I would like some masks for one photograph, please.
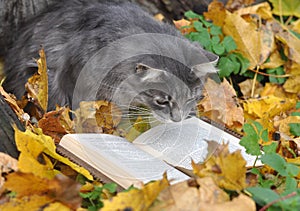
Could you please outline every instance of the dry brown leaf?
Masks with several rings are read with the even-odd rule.
[[[214,81],[212,79],[208,79],[205,85],[204,98],[200,102],[198,106],[199,110],[204,113],[201,114],[206,116],[215,121],[219,122],[224,123],[227,127],[236,129],[241,127],[244,122],[244,118],[243,109],[239,105],[237,101],[237,97],[235,91],[231,85],[230,85],[226,79],[220,84],[218,84]]]
[[[201,178],[206,177],[212,177],[218,186],[230,190],[234,190],[238,191],[246,188],[246,162],[242,156],[240,151],[236,151],[231,154],[228,149],[228,144],[225,145],[221,145],[214,153],[206,162],[202,164],[198,164],[192,163],[194,172],[194,174]]]
[[[250,97],[251,95],[252,88],[253,84],[253,79],[248,79],[238,84],[238,86],[239,86],[244,98]],[[254,94],[254,96],[256,96],[260,93],[263,88],[262,84],[260,84],[257,80],[255,83]]]
[[[270,4],[268,2],[265,2],[251,6],[242,8],[234,12],[241,16],[252,14],[253,14],[258,17],[265,20],[269,20],[273,19],[273,15],[272,13]]]
[[[190,26],[192,22],[185,19],[183,19],[176,21],[174,20],[173,22],[175,26],[183,35],[188,34],[195,31],[194,27],[188,27],[186,26]]]
[[[224,4],[221,2],[214,0],[213,2],[209,4],[208,8],[208,12],[205,12],[203,13],[205,18],[208,20],[214,21],[213,22],[214,24],[221,27],[225,24],[224,23],[226,16],[226,10]]]
[[[288,135],[292,137],[293,136],[290,132],[290,128],[289,123],[299,123],[300,121],[300,116],[289,116],[283,119],[279,120],[278,120],[274,122],[274,126],[278,129],[278,131],[284,134]]]
[[[110,102],[106,101],[97,101],[96,104],[96,111],[95,116],[98,127],[102,128],[103,132],[107,134],[112,134],[115,130],[118,124],[120,123],[122,114],[120,110],[117,106]]]
[[[17,171],[18,169],[17,164],[17,160],[14,158],[2,152],[0,152],[0,196],[1,194],[2,186],[3,186],[5,179],[3,176],[5,174],[7,174],[13,171]]]
[[[240,195],[236,198],[234,198],[231,202],[228,194],[216,185],[211,177],[202,178],[194,179],[176,184],[169,187],[161,192],[157,199],[157,203],[154,204],[150,209],[151,211],[170,210],[197,210],[201,211],[210,210],[218,210],[223,211],[225,206],[227,210],[236,210],[237,206],[240,209],[252,211],[255,210],[255,202],[250,198],[244,195]]]
[[[256,1],[254,0],[228,0],[226,4],[226,9],[232,12],[233,11],[234,11],[240,8],[244,8],[245,6],[253,4]]]
[[[105,101],[99,100],[101,101],[80,102],[80,106],[75,112],[76,116],[75,120],[76,124],[76,132],[84,132],[105,133],[112,134],[115,130],[121,119],[122,114],[120,110],[112,103]]]
[[[8,104],[9,104],[12,109],[16,114],[18,116],[19,120],[24,122],[28,121],[27,115],[28,116],[23,110],[23,109],[20,108],[16,100],[15,96],[13,96],[9,94],[4,90],[2,86],[0,86],[0,93],[4,98]]]
[[[63,135],[67,134],[68,133],[73,132],[73,123],[69,116],[69,109],[67,108],[59,108],[58,110],[49,112],[45,114],[44,114],[43,118],[39,120],[38,125],[43,131],[44,134],[50,136],[54,139],[56,143],[60,143],[59,142]]]
[[[39,196],[44,200],[43,205],[56,201],[56,202],[60,202],[69,207],[75,209],[80,207],[82,198],[79,195],[80,185],[76,182],[63,175],[58,175],[54,178],[50,180],[45,178],[41,178],[30,173],[15,172],[7,176],[7,180],[3,186],[8,190],[16,192],[16,197],[19,199],[23,199],[29,197],[28,203],[25,207],[28,209],[30,209],[29,205],[31,205],[30,196]]]

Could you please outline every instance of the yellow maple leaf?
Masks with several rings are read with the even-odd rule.
[[[253,15],[258,16],[262,19],[267,20],[273,19],[273,15],[271,11],[271,7],[269,3],[267,2],[261,2],[263,3],[252,5],[254,6],[243,7],[236,11],[235,11],[238,15],[242,16],[243,15]]]
[[[112,210],[123,210],[127,209],[134,210],[148,210],[148,209],[155,200],[160,192],[164,189],[169,186],[169,183],[165,173],[164,176],[162,180],[158,180],[147,184],[143,187],[140,189],[131,189],[130,191],[126,192],[121,192],[111,199],[107,200],[104,200],[104,206],[101,210],[105,211]]]
[[[43,47],[39,52],[39,54],[40,58],[36,61],[38,66],[38,72],[34,75],[28,79],[28,81],[25,86],[28,93],[31,98],[35,99],[43,110],[44,112],[47,110],[48,100],[48,80],[47,69],[46,58],[45,53]]]
[[[38,176],[46,178],[52,178],[58,173],[53,167],[53,165],[48,157],[43,154],[44,153],[61,162],[69,166],[76,171],[84,176],[89,179],[93,179],[90,173],[85,169],[75,164],[68,159],[56,153],[56,147],[53,140],[50,136],[47,136],[42,133],[41,129],[38,128],[34,131],[38,134],[36,134],[28,130],[23,132],[15,128],[15,136],[16,144],[18,148],[21,152],[19,159],[19,163],[18,164],[21,171],[26,172],[31,172]]]
[[[226,14],[225,22],[223,27],[223,31],[225,35],[232,36],[235,41],[237,45],[237,49],[243,56],[249,60],[250,64],[248,69],[254,69],[258,65],[262,64],[267,58],[261,57],[260,53],[264,46],[263,46],[261,41],[262,39],[262,34],[257,30],[257,26],[252,22],[248,22],[241,17],[240,15],[231,13],[227,11]]]
[[[246,113],[254,118],[271,118],[294,107],[295,107],[296,103],[296,99],[282,98],[276,97],[273,95],[268,95],[270,96],[263,97],[259,99],[252,99],[248,100],[243,103],[244,111]]]
[[[215,152],[206,162],[202,164],[198,164],[192,163],[194,174],[200,177],[200,178],[210,176],[208,177],[212,177],[219,187],[224,188],[230,190],[235,190],[237,191],[246,188],[246,162],[242,156],[240,151],[236,151],[231,154],[228,149],[228,144],[225,145],[221,145],[219,149],[215,151]]]

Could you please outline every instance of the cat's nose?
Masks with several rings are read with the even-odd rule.
[[[178,122],[182,121],[182,114],[180,110],[178,109],[173,109],[173,110],[170,115],[172,121],[174,122]]]

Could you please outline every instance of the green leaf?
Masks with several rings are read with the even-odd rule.
[[[300,109],[300,101],[296,103],[296,109]]]
[[[227,57],[221,57],[218,63],[219,75],[220,78],[227,77],[232,73],[234,65],[232,61]]]
[[[243,137],[240,141],[240,145],[245,147],[246,151],[246,153],[257,156],[262,154],[260,150],[260,146],[257,140],[258,140],[258,138],[257,134],[253,135],[248,135]]]
[[[284,75],[285,73],[284,68],[281,66],[276,68],[270,69],[268,69],[267,72],[268,74],[277,75]],[[286,78],[280,78],[269,76],[269,81],[272,83],[279,84],[283,84],[286,80]]]
[[[252,194],[252,197],[255,201],[257,203],[261,206],[262,206],[268,203],[272,202],[276,200],[281,197],[277,194],[277,193],[268,188],[258,187],[252,187],[245,189]]]
[[[256,121],[251,122],[253,123],[255,127],[258,134],[260,134],[263,129],[262,125],[258,122]]]
[[[274,142],[270,144],[263,147],[263,150],[265,154],[269,154],[276,153],[276,151],[278,144],[277,142]]]
[[[201,31],[203,32],[199,32],[199,36],[198,38],[200,39],[196,40],[205,48],[211,44],[210,36],[208,32],[209,31]]]
[[[300,112],[293,112],[292,111],[291,116],[300,116]]]
[[[241,66],[236,57],[234,54],[229,54],[228,58],[232,61],[233,66],[232,68],[233,70],[232,69],[233,74],[238,74],[240,71]]]
[[[284,176],[288,176],[288,172],[286,170],[286,161],[279,155],[275,153],[273,154],[265,154],[261,157],[261,161],[265,164],[269,166],[279,173],[280,175]]]
[[[250,61],[246,58],[241,55],[243,54],[236,53],[232,53],[234,56],[235,54],[235,56],[241,65],[240,75],[242,75],[247,71],[250,64]]]
[[[300,136],[300,123],[289,123],[290,129],[291,134],[292,134],[296,136]]]
[[[206,30],[208,30],[204,28],[202,23],[198,21],[195,21],[193,24],[194,28],[199,32]]]
[[[202,17],[202,16],[190,10],[186,12],[185,11],[184,16],[190,19],[201,19]]]
[[[211,39],[212,44],[219,44],[220,40],[220,37],[218,36],[212,36]]]
[[[106,183],[108,184],[104,184],[103,187],[103,188],[107,190],[111,193],[115,193],[117,189],[117,184],[113,183]]]
[[[210,28],[210,34],[213,35],[217,35],[215,36],[220,35],[222,34],[222,30],[221,27],[214,25],[213,24]]]
[[[287,177],[286,179],[285,190],[283,194],[284,195],[291,194],[289,193],[293,192],[297,190],[297,182],[294,178],[290,177]]]
[[[225,49],[222,45],[218,44],[214,44],[216,45],[212,45],[213,52],[218,55],[222,55],[225,51]]]
[[[222,42],[222,44],[225,48],[227,52],[229,52],[236,49],[237,47],[236,43],[235,42],[231,36],[225,36]]]
[[[264,142],[268,142],[269,140],[268,133],[268,129],[266,129],[262,131],[261,136],[261,137]]]
[[[292,163],[287,163],[286,166],[286,170],[289,175],[293,177],[297,176],[299,174],[299,170],[300,170],[298,166]]]

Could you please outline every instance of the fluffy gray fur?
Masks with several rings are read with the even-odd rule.
[[[199,57],[198,64],[212,61],[217,58],[206,52],[199,46],[184,40],[180,34],[173,26],[158,22],[134,4],[121,1],[80,0],[60,1],[27,23],[20,32],[17,40],[9,50],[5,62],[5,71],[7,76],[4,85],[8,92],[13,92],[18,98],[24,94],[24,85],[29,77],[36,71],[36,65],[32,58],[38,58],[37,52],[43,44],[46,53],[49,75],[49,109],[53,108],[56,104],[77,107],[80,101],[87,100],[103,99],[117,102],[122,106],[131,106],[142,105],[148,107],[156,117],[163,121],[180,121],[186,117],[201,95],[202,84],[198,74],[192,68],[196,65],[194,56],[198,53],[207,55],[209,60]],[[141,53],[134,56],[126,57],[131,47],[113,46],[113,50],[116,54],[108,54],[91,59],[101,51],[105,53],[105,47],[109,46],[116,41],[135,35],[152,33],[166,34],[170,39],[159,40],[151,39],[147,48],[158,49],[155,54],[143,53],[143,42],[133,46],[131,50],[141,47]],[[201,76],[210,71],[202,69]],[[119,60],[121,56],[122,60],[114,65],[115,59]],[[176,38],[184,41],[177,44]],[[192,56],[193,62],[189,61]]]

